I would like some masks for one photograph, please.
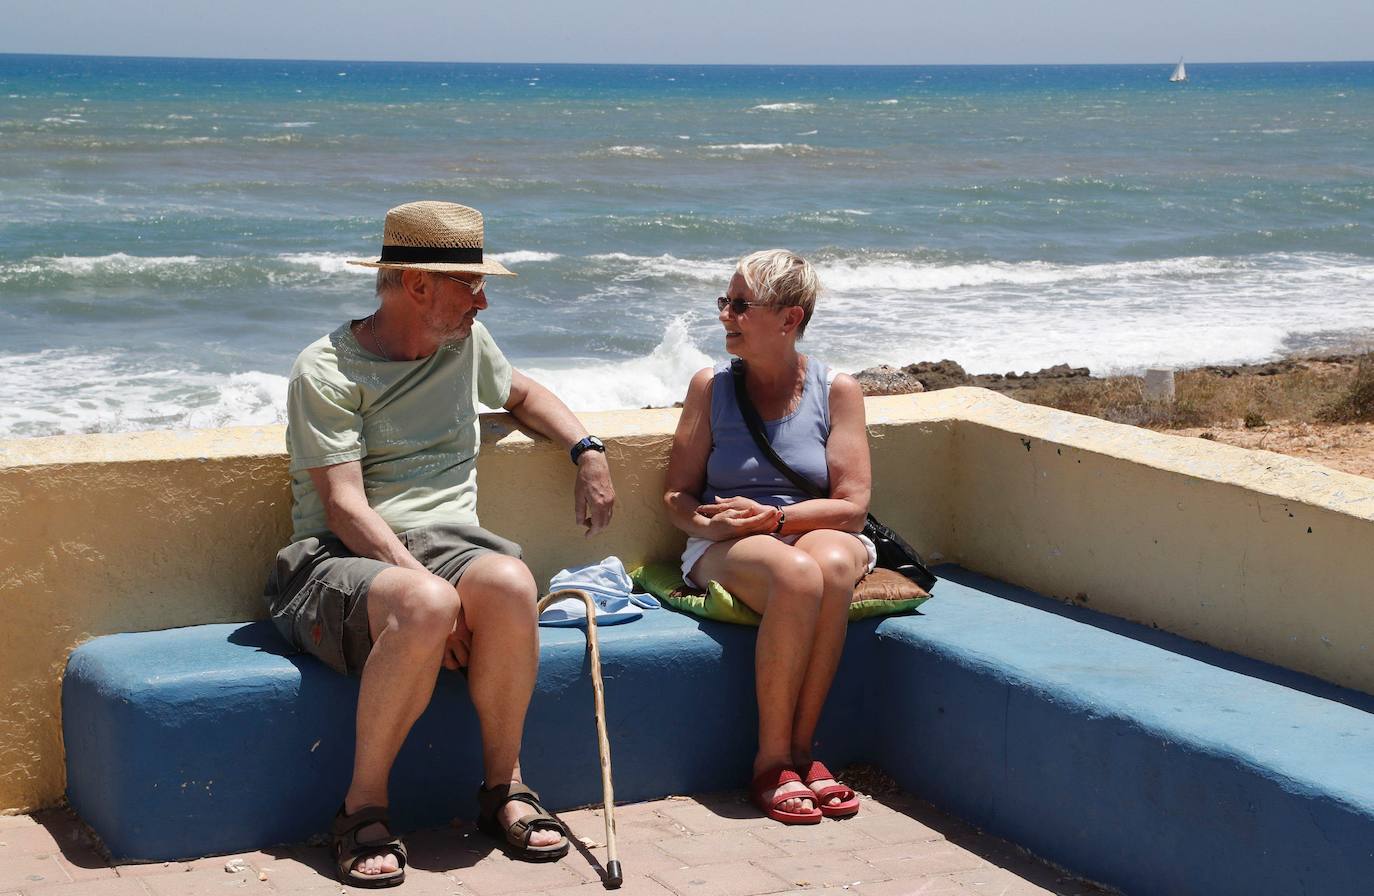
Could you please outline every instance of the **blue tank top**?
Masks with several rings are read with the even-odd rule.
[[[735,396],[733,379],[728,362],[716,367],[712,381],[711,412],[712,449],[708,458],[706,483],[702,499],[706,503],[728,497],[741,496],[769,506],[788,506],[812,497],[797,488],[760,453],[740,412]],[[830,376],[828,366],[808,356],[800,404],[794,412],[778,420],[764,422],[764,429],[774,450],[798,473],[828,493],[829,477],[825,451],[830,429],[828,396]]]

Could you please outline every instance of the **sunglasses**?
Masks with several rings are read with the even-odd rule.
[[[437,274],[441,277],[461,284],[468,288],[470,292],[475,295],[483,292],[485,285],[485,276],[479,276],[474,280],[469,280],[458,276],[443,274]]]
[[[734,316],[739,316],[743,315],[752,307],[767,307],[768,303],[762,302],[751,302],[738,298],[731,299],[723,296],[716,298],[716,303],[718,310],[724,312],[728,307]]]

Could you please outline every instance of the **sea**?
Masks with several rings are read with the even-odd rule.
[[[817,264],[825,289],[802,347],[842,370],[951,358],[973,373],[1031,370],[1063,362],[1107,374],[1374,344],[1374,63],[1210,64],[1189,60],[1187,83],[1168,82],[1175,59],[1147,65],[917,67],[448,64],[0,55],[0,438],[283,422],[286,378],[296,352],[327,331],[374,308],[373,272],[345,262],[378,254],[385,210],[417,198],[456,200],[485,212],[487,251],[520,275],[490,280],[484,320],[512,361],[580,410],[666,405],[680,399],[693,371],[726,358],[714,305],[740,256],[760,248],[791,247]]]

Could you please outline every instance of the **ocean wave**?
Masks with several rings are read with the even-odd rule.
[[[887,291],[939,291],[968,287],[1000,285],[1030,286],[1079,281],[1186,279],[1229,272],[1243,262],[1211,256],[1088,265],[1071,265],[1034,261],[955,264],[914,261],[897,258],[852,258],[818,263],[819,273],[827,288],[834,291],[882,290]]]
[[[355,259],[358,256],[332,253],[287,253],[276,256],[277,259],[290,265],[300,266],[313,269],[326,274],[350,273],[375,276],[375,269],[346,263],[351,259]]]
[[[569,407],[577,411],[586,411],[655,406],[669,406],[682,399],[691,376],[699,369],[712,365],[712,359],[696,347],[690,333],[690,319],[679,315],[668,323],[661,340],[647,356],[619,362],[587,363],[556,367],[527,367],[525,372],[554,391]]]
[[[702,150],[721,151],[750,152],[777,152],[808,153],[816,151],[814,147],[807,144],[781,143],[775,142],[771,143],[745,143],[723,144],[709,144],[701,146]]]
[[[547,262],[559,259],[561,255],[557,253],[535,251],[531,250],[515,250],[509,252],[489,254],[487,257],[502,264],[523,264]]]
[[[622,253],[608,253],[588,256],[588,260],[606,263],[614,279],[622,281],[649,280],[663,278],[680,278],[706,282],[726,282],[734,268],[734,261],[709,259],[704,260],[684,259],[668,254],[656,256],[641,256]]]
[[[761,104],[751,107],[750,111],[783,112],[792,112],[812,110],[816,108],[816,103],[792,102],[784,102],[780,103]]]
[[[662,155],[659,150],[651,146],[637,145],[615,145],[586,153],[583,157],[592,158],[604,157],[648,159],[653,160],[662,159]]]

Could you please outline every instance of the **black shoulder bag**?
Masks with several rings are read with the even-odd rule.
[[[869,512],[862,533],[875,544],[877,556],[877,566],[898,572],[928,592],[937,580],[924,564],[916,550],[894,531],[880,522]],[[765,433],[763,423],[747,392],[745,381],[745,363],[737,358],[732,362],[731,369],[736,400],[748,429],[756,444],[766,458],[799,489],[815,498],[829,498],[817,486],[787,465],[771,446]]]

